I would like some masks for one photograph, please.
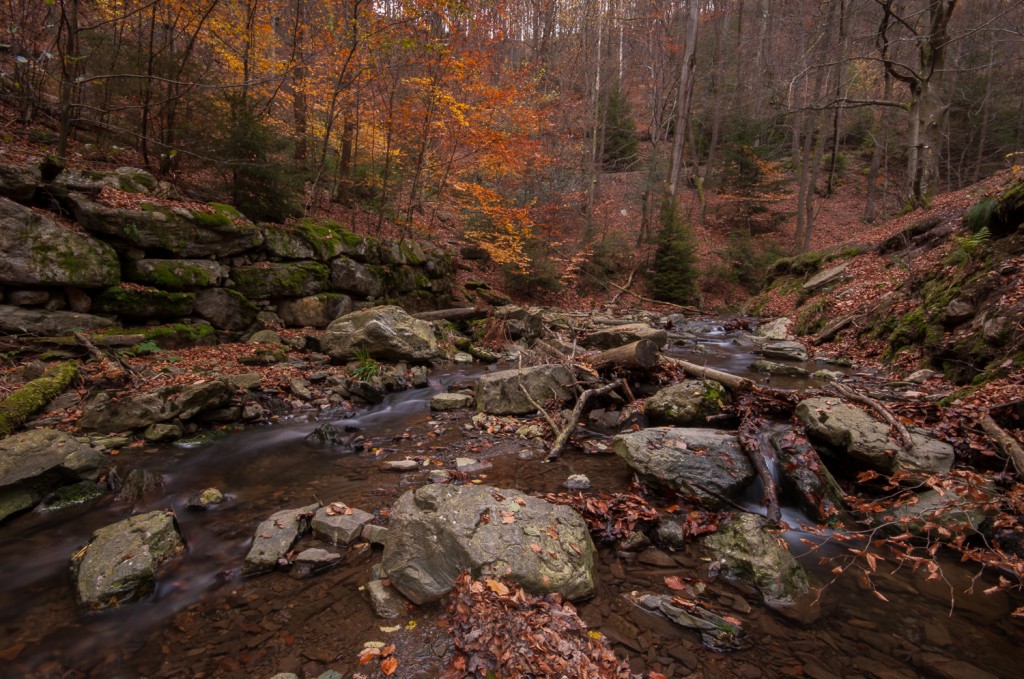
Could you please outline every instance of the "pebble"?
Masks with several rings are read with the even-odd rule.
[[[383,469],[394,471],[413,471],[419,468],[420,465],[418,461],[407,458],[402,460],[391,460],[383,462],[382,465]]]
[[[588,490],[591,486],[591,481],[586,475],[580,474],[573,474],[567,478],[565,486],[571,491],[582,490]]]

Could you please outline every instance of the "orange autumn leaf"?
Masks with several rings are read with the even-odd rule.
[[[383,657],[388,657],[393,655],[395,651],[395,644],[390,644],[380,649],[380,655]]]
[[[678,576],[668,576],[664,578],[665,585],[673,590],[680,591],[687,589],[685,585]]]
[[[385,676],[389,676],[393,674],[397,668],[398,662],[395,657],[388,657],[381,662],[381,671]]]
[[[508,595],[510,590],[502,583],[493,579],[489,579],[485,581],[488,588],[493,592],[500,596],[504,596]]]
[[[366,647],[359,653],[358,660],[359,664],[366,664],[376,657],[380,656],[380,649],[375,647]]]

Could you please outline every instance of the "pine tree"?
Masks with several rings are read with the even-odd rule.
[[[670,199],[666,198],[663,202],[659,216],[660,228],[653,267],[654,271],[652,285],[654,298],[661,301],[684,305],[695,304],[697,297],[697,275],[695,246],[689,225],[682,216],[678,214],[678,209]]]
[[[621,171],[627,169],[636,163],[638,150],[638,136],[629,103],[617,88],[610,91],[606,106],[602,162],[604,169],[612,171]]]

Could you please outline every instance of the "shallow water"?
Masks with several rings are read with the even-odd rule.
[[[257,523],[279,509],[339,500],[371,512],[386,507],[404,490],[425,483],[425,475],[381,471],[380,460],[414,455],[445,460],[467,451],[493,466],[476,475],[494,485],[536,494],[559,491],[568,474],[586,473],[598,492],[627,490],[632,476],[616,456],[571,451],[554,463],[544,463],[540,444],[482,437],[462,429],[471,413],[430,414],[429,397],[463,374],[434,377],[430,387],[404,392],[344,423],[360,426],[373,449],[354,455],[312,447],[302,440],[320,422],[299,419],[234,434],[203,447],[162,446],[122,452],[117,464],[156,471],[165,479],[166,491],[131,508],[106,497],[90,506],[48,514],[26,513],[0,526],[0,677],[269,677],[282,670],[314,677],[326,669],[373,674],[354,660],[364,640],[381,639],[397,645],[398,677],[437,676],[448,647],[440,606],[417,608],[398,623],[417,622],[415,628],[387,634],[379,628],[393,623],[375,618],[361,591],[378,556],[368,547],[347,550],[343,564],[325,574],[301,581],[279,572],[244,580],[237,575]],[[696,635],[634,610],[621,596],[633,590],[666,593],[664,577],[703,578],[708,566],[696,552],[676,553],[668,564],[603,548],[598,563],[598,595],[580,605],[581,616],[611,639],[637,672],[655,670],[670,676],[1014,677],[1024,659],[1024,625],[1008,616],[1022,602],[1005,594],[980,595],[993,581],[986,575],[975,584],[976,595],[963,594],[974,573],[949,559],[942,559],[944,581],[930,582],[904,568],[891,575],[875,574],[869,585],[848,571],[822,593],[823,617],[810,628],[796,625],[761,607],[756,596],[717,580],[707,584],[706,606],[739,619],[750,637],[749,649],[722,655],[702,647]],[[67,560],[96,529],[139,511],[174,508],[189,547],[148,600],[99,614],[81,614],[75,607]],[[693,345],[672,350],[688,359],[740,374],[754,358],[743,338],[713,329],[696,333]],[[846,552],[832,541],[810,553],[800,537],[822,538],[791,531],[786,538],[823,583],[835,579],[830,570]],[[224,490],[229,500],[215,511],[194,514],[183,509],[188,496],[210,485]],[[758,494],[754,487],[742,502],[756,510]],[[786,521],[797,527],[804,517],[787,508]]]

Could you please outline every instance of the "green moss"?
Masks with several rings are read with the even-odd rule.
[[[250,298],[283,297],[302,297],[316,294],[329,288],[330,271],[323,264],[312,262],[294,262],[257,266],[237,267],[232,270],[231,277],[235,282],[239,291]]]
[[[0,437],[6,437],[25,422],[31,416],[40,410],[54,398],[65,390],[78,375],[78,362],[70,361],[49,367],[40,378],[30,382],[11,394],[0,403]]]
[[[211,213],[195,210],[192,213],[192,221],[200,227],[211,229],[217,229],[231,226],[232,222],[230,218],[223,214],[219,213]]]
[[[56,511],[80,505],[102,497],[104,493],[103,488],[92,481],[84,481],[71,485],[62,487],[52,493],[43,500],[40,509],[47,511]]]
[[[172,318],[186,316],[192,312],[195,301],[195,295],[191,293],[162,291],[154,288],[145,288],[141,290],[128,289],[117,286],[108,288],[93,299],[93,310],[102,313],[109,313],[130,318]]]
[[[799,335],[808,335],[817,333],[823,328],[830,317],[829,312],[831,308],[831,304],[828,298],[823,296],[804,306],[797,318],[794,330]]]
[[[164,290],[179,292],[194,288],[210,287],[215,284],[216,280],[207,269],[181,261],[166,260],[157,262],[150,261],[148,268],[145,272],[140,271],[135,267],[129,266],[126,271],[127,279],[132,281],[154,285]]]
[[[988,228],[991,224],[993,214],[999,202],[996,198],[986,198],[971,206],[965,213],[963,219],[964,224],[972,233],[976,233],[984,228]]]
[[[210,202],[207,205],[215,210],[216,213],[233,220],[245,220],[245,218],[238,209],[231,205],[215,202]]]

